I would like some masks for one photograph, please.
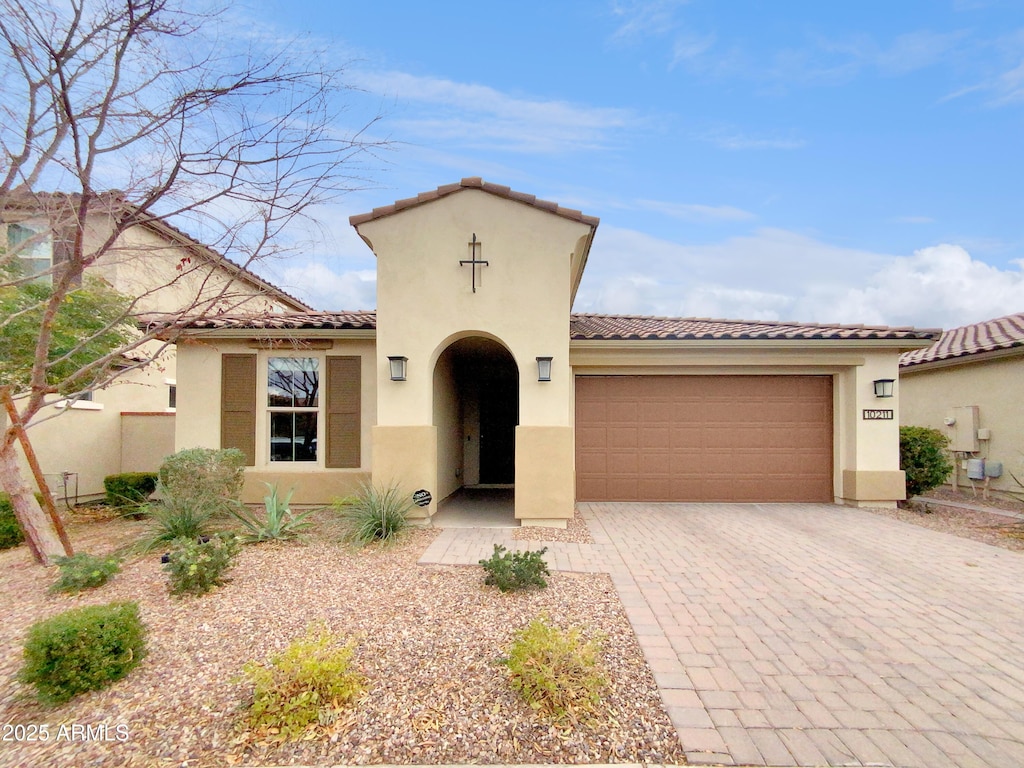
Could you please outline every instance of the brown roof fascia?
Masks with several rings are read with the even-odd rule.
[[[431,202],[467,189],[477,189],[502,198],[525,204],[562,217],[588,225],[595,229],[599,224],[600,218],[588,216],[577,210],[562,207],[554,202],[538,199],[533,195],[513,191],[509,187],[484,181],[481,177],[465,177],[457,183],[440,186],[433,190],[421,193],[415,197],[399,200],[390,205],[379,207],[368,213],[350,216],[349,221],[352,226],[358,228],[361,224],[398,213],[404,210]]]

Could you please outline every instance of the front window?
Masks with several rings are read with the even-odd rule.
[[[271,461],[302,462],[317,462],[317,428],[319,400],[319,360],[314,358],[273,357],[268,359],[268,391],[267,402],[270,430],[269,456]]]
[[[52,264],[53,246],[52,236],[47,232],[38,231],[24,225],[11,223],[7,227],[7,245],[8,253],[14,255],[24,274],[29,275],[42,275],[50,269]],[[49,283],[50,279],[49,274],[39,277],[39,281]]]

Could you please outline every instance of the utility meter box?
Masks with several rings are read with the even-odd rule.
[[[951,432],[949,450],[956,452],[963,452],[974,453],[980,450],[978,438],[979,412],[978,406],[962,406],[953,408],[951,415],[955,422],[950,426]]]

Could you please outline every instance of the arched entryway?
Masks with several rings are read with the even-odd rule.
[[[515,477],[515,431],[519,414],[519,375],[515,360],[505,346],[494,339],[475,335],[455,340],[439,356],[433,374],[433,422],[437,429],[438,498],[445,499],[461,489],[503,489],[510,500]]]

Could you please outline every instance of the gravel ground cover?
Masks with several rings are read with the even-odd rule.
[[[46,594],[56,572],[35,566],[24,546],[0,553],[0,648],[0,724],[48,726],[47,741],[0,741],[0,765],[181,766],[407,763],[590,763],[625,762],[685,763],[683,752],[611,582],[605,575],[554,573],[546,590],[504,595],[482,584],[482,569],[417,565],[417,558],[437,532],[413,529],[397,546],[353,550],[340,546],[329,513],[319,513],[317,532],[304,544],[265,544],[245,547],[230,573],[230,583],[201,598],[171,598],[158,553],[128,561],[107,586],[75,596]],[[238,677],[245,660],[262,660],[300,636],[313,621],[324,621],[333,632],[358,638],[357,667],[372,681],[368,692],[352,713],[303,742],[279,744],[254,738],[238,726],[249,689]],[[148,631],[149,656],[127,678],[106,689],[84,695],[59,708],[43,709],[16,679],[26,628],[34,621],[79,605],[138,599]],[[602,640],[610,685],[600,722],[557,726],[540,718],[509,689],[505,668],[497,663],[515,631],[543,612],[559,626],[578,625]],[[68,527],[78,550],[100,555],[138,536],[144,524],[121,520],[73,523]],[[61,725],[106,726],[105,740],[57,739]]]
[[[924,501],[911,501],[905,508],[889,509],[871,509],[870,511],[929,528],[949,533],[1013,551],[1024,551],[1024,522],[995,512],[972,510],[929,502],[928,497],[937,501],[950,501],[982,507],[991,507],[1002,510],[1024,513],[1024,504],[1011,500],[1002,499],[986,501],[967,492],[958,493],[948,488],[941,488],[927,494]]]

